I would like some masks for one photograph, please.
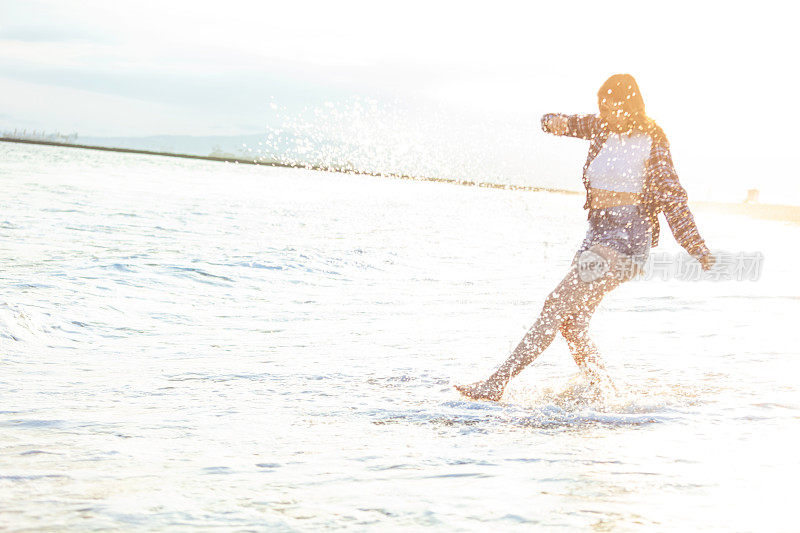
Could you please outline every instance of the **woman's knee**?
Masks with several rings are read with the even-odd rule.
[[[577,320],[574,318],[569,318],[560,324],[559,331],[568,343],[575,344],[581,344],[588,336],[588,324],[581,320]]]

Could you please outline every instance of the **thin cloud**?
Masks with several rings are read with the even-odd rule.
[[[61,27],[53,25],[18,25],[0,27],[0,40],[8,40],[35,43],[49,43],[82,42],[104,44],[112,44],[118,41],[112,35],[90,30],[86,28]]]

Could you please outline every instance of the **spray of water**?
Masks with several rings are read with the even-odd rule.
[[[488,121],[464,116],[429,104],[395,100],[387,102],[359,96],[340,101],[328,101],[321,105],[305,107],[299,112],[289,111],[287,107],[273,101],[265,140],[256,146],[245,147],[249,154],[260,161],[272,161],[285,165],[336,171],[454,181],[461,183],[507,186],[542,185],[546,174],[537,162],[535,135],[539,132],[539,126],[528,122]]]

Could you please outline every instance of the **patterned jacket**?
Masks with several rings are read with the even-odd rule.
[[[649,159],[646,164],[646,171],[643,193],[643,206],[652,231],[652,247],[658,246],[660,227],[658,215],[662,211],[677,242],[691,255],[698,260],[710,253],[696,226],[693,215],[689,209],[687,193],[680,183],[671,158],[668,141],[660,127],[656,126],[649,133],[652,141]],[[556,117],[566,118],[568,126],[565,135],[591,141],[588,157],[583,168],[583,181],[586,192],[586,201],[583,209],[589,209],[591,202],[589,181],[586,173],[590,164],[599,153],[610,133],[606,125],[598,115],[579,115],[547,114],[542,117],[542,129],[546,132],[556,134],[549,127],[549,119]]]

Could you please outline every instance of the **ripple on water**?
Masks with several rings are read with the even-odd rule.
[[[630,379],[616,398],[559,377],[571,374],[544,358],[512,384],[501,404],[461,399],[449,382],[507,347],[536,314],[586,230],[578,197],[448,186],[49,148],[0,145],[2,166],[15,166],[15,179],[1,180],[6,255],[1,260],[7,288],[0,305],[3,465],[3,503],[18,528],[145,530],[197,529],[250,530],[382,529],[523,530],[531,522],[563,530],[622,529],[633,523],[652,530],[776,530],[792,507],[784,505],[798,465],[789,431],[798,421],[796,343],[784,319],[798,312],[791,268],[768,271],[753,285],[643,282],[604,300],[593,325],[599,347],[610,346],[608,364]],[[754,247],[797,241],[797,229],[769,226],[776,239],[751,238],[728,220],[702,231]],[[755,499],[771,508],[758,513],[756,524],[740,522],[736,512]],[[769,257],[794,257],[776,244]]]
[[[398,424],[429,425],[468,429],[472,431],[506,431],[514,428],[570,430],[588,427],[637,427],[668,422],[684,416],[681,409],[692,402],[682,394],[648,393],[624,389],[619,393],[598,389],[577,378],[557,386],[539,390],[517,388],[505,395],[502,402],[471,401],[465,399],[453,401],[429,402],[418,408],[402,410],[380,409],[363,411],[371,419],[373,424]],[[402,385],[417,378],[411,376],[399,376],[394,378],[370,379],[370,383],[381,383],[391,388],[393,380]]]

